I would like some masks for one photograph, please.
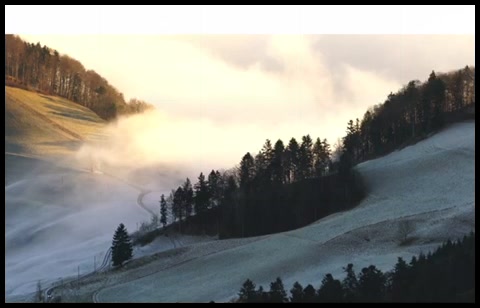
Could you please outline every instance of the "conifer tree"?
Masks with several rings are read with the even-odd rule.
[[[123,223],[121,223],[116,230],[113,239],[111,249],[111,253],[113,266],[120,266],[126,261],[130,260],[133,256],[133,249],[130,237]]]
[[[167,203],[165,199],[164,194],[161,195],[160,206],[160,223],[163,225],[164,229],[167,223]]]

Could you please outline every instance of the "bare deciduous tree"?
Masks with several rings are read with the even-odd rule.
[[[398,226],[398,235],[400,240],[400,244],[404,244],[407,240],[409,235],[413,232],[415,227],[412,221],[408,220],[401,220]]]

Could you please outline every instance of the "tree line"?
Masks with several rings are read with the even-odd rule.
[[[171,208],[174,223],[180,232],[209,232],[218,234],[222,238],[252,236],[289,230],[303,226],[336,211],[345,209],[359,201],[364,194],[359,176],[353,172],[337,173],[336,163],[332,162],[330,146],[326,139],[317,138],[314,143],[310,135],[304,135],[300,143],[292,137],[286,147],[281,139],[273,144],[267,139],[261,150],[255,155],[246,153],[236,168],[223,173],[213,170],[206,176],[202,172],[194,185],[188,177],[183,184],[172,190],[169,196],[162,195],[160,200],[161,210],[160,217],[166,226],[166,207]]]
[[[453,242],[449,240],[436,249],[433,253],[423,254],[412,257],[409,264],[400,257],[392,270],[384,272],[373,265],[364,268],[356,275],[352,263],[343,268],[345,275],[343,280],[336,279],[330,274],[325,275],[318,289],[309,284],[305,287],[296,281],[290,291],[290,297],[286,293],[282,280],[278,278],[270,284],[270,291],[265,291],[262,286],[257,287],[249,278],[245,281],[240,290],[236,302],[252,302],[256,303],[271,302],[368,302],[475,302],[475,234],[472,232],[461,240]]]
[[[419,140],[440,129],[450,122],[464,119],[468,117],[474,118],[475,95],[475,68],[467,66],[462,69],[448,73],[437,75],[433,70],[426,81],[422,83],[414,79],[395,93],[390,93],[384,103],[373,106],[364,115],[362,120],[357,119],[348,122],[346,135],[343,140],[342,162],[346,165],[353,165],[359,162],[383,155],[405,145]],[[473,113],[468,113],[473,107]]]
[[[66,55],[62,55],[46,46],[41,46],[39,42],[35,44],[26,42],[15,35],[5,34],[5,73],[6,85],[14,86],[36,91],[46,94],[63,97],[90,109],[105,120],[115,119],[118,115],[138,113],[154,107],[144,101],[133,98],[127,103],[121,93],[104,78],[92,70],[86,70],[80,62]]]
[[[303,136],[300,143],[292,137],[286,146],[281,139],[273,144],[268,139],[257,154],[246,153],[234,171],[222,176],[216,171],[212,171],[206,180],[202,173],[193,188],[188,178],[183,185],[172,191],[168,199],[174,213],[175,221],[179,222],[191,220],[194,213],[203,217],[200,221],[203,226],[207,220],[215,225],[221,237],[251,236],[288,230],[302,226],[336,211],[350,207],[359,202],[364,195],[364,188],[358,175],[352,170],[353,166],[362,161],[383,155],[398,148],[417,141],[440,129],[450,122],[470,117],[468,110],[475,106],[475,69],[467,66],[463,69],[437,76],[433,70],[426,82],[422,83],[417,80],[411,81],[396,93],[391,93],[383,104],[377,105],[367,111],[362,120],[350,120],[347,124],[346,135],[335,150],[339,157],[338,161],[333,162],[331,148],[326,139],[317,138],[314,143],[309,135]],[[208,217],[207,212],[216,217]]]

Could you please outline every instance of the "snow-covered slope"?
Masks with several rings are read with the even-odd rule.
[[[234,245],[235,240],[217,241],[184,247],[177,257],[190,253],[190,258],[167,265],[167,260],[160,258],[148,265],[151,270],[137,279],[131,278],[104,288],[95,294],[96,301],[117,302],[128,302],[223,301],[235,296],[243,282],[248,278],[267,289],[271,281],[280,276],[288,290],[296,279],[303,284],[312,283],[317,287],[325,274],[329,272],[340,278],[343,266],[352,262],[357,270],[372,263],[384,270],[391,269],[399,256],[409,258],[413,255],[433,248],[448,238],[456,238],[475,229],[475,194],[474,190],[475,174],[475,122],[457,123],[426,140],[381,158],[362,163],[356,167],[365,179],[370,191],[368,197],[357,207],[349,211],[334,214],[306,227],[293,231],[251,239],[242,244]],[[410,236],[412,243],[400,246],[399,223],[405,220],[411,221],[415,227]]]
[[[37,281],[55,281],[62,277],[76,275],[80,266],[80,274],[92,271],[95,265],[100,265],[106,252],[110,245],[113,232],[120,222],[124,222],[128,229],[134,232],[137,222],[150,219],[149,213],[140,208],[136,202],[139,191],[124,183],[103,175],[71,170],[50,169],[51,172],[29,177],[5,187],[5,208],[6,222],[5,243],[5,291],[7,296],[34,291]]]

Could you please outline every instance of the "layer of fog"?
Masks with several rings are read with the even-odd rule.
[[[272,139],[272,143],[282,136],[285,144],[294,135],[299,141],[301,137],[300,130],[290,129],[288,124],[279,124],[267,130],[260,130],[257,125],[252,124],[225,126],[219,125],[205,118],[191,119],[187,117],[173,116],[157,110],[153,110],[140,114],[122,118],[106,127],[108,137],[101,143],[92,143],[84,145],[77,154],[77,160],[89,162],[90,158],[101,169],[107,166],[116,173],[126,170],[150,169],[157,170],[161,175],[166,170],[170,170],[172,175],[197,176],[201,172],[206,173],[213,169],[225,170],[235,167],[246,152],[255,153],[259,151],[267,138]],[[307,126],[303,131],[307,132]]]
[[[328,139],[332,143],[344,135],[346,124],[349,119],[361,118],[368,107],[384,101],[390,92],[394,92],[413,79],[426,80],[431,70],[444,72],[475,64],[474,50],[475,44],[473,35],[21,35],[30,42],[40,42],[80,60],[87,69],[93,69],[106,78],[128,98],[135,97],[146,100],[171,116],[187,118],[192,121],[204,120],[221,130],[236,130],[251,125],[262,138],[287,138],[309,134]],[[244,144],[245,151],[259,145],[255,144]]]
[[[110,246],[114,230],[122,221],[130,231],[135,231],[138,222],[150,219],[149,214],[137,205],[138,190],[114,178],[96,173],[91,173],[75,169],[59,168],[52,164],[48,167],[44,165],[39,169],[26,170],[22,180],[10,184],[5,187],[5,288],[6,294],[19,294],[35,290],[37,281],[42,281],[44,286],[49,281],[76,275],[79,268],[82,274],[94,269],[94,259],[99,267],[106,251]],[[23,169],[21,161],[16,166],[11,159],[9,168]]]
[[[426,80],[431,70],[447,71],[474,64],[474,37],[467,35],[42,35],[21,35],[31,42],[40,42],[78,59],[89,69],[93,69],[105,77],[128,98],[135,97],[146,100],[168,115],[170,121],[180,122],[192,128],[191,135],[199,134],[199,122],[210,127],[209,138],[224,142],[213,130],[254,132],[255,139],[243,144],[243,151],[253,151],[260,147],[266,138],[283,140],[308,134],[328,139],[332,143],[344,135],[348,120],[362,117],[368,107],[384,101],[390,92],[394,92],[413,79]],[[236,151],[230,158],[230,162],[239,159]],[[178,132],[168,131],[172,135]]]

